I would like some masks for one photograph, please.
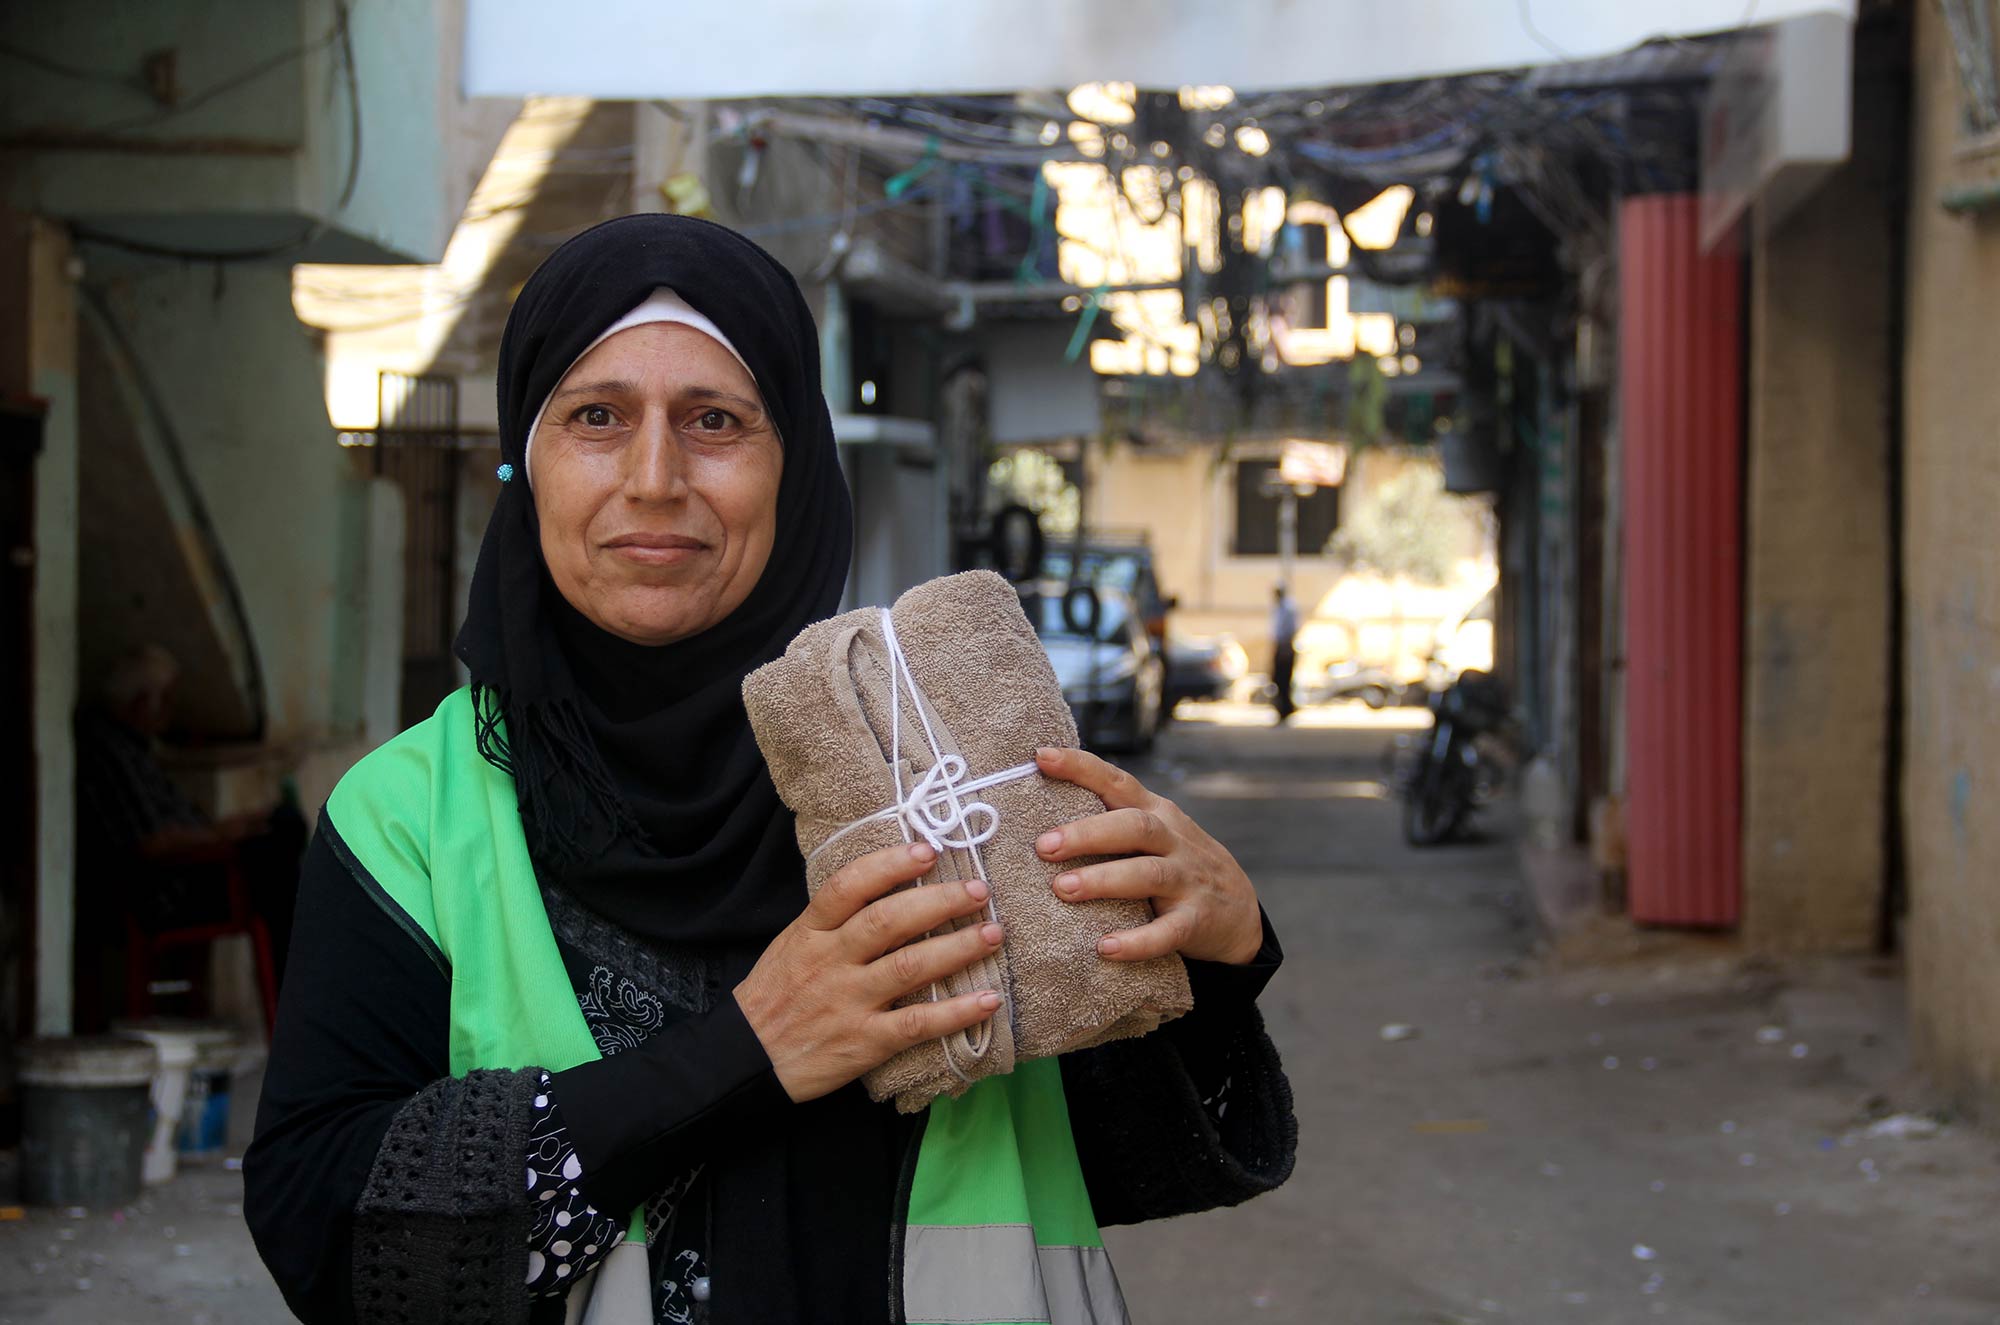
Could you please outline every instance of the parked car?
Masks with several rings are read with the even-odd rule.
[[[1030,586],[1023,605],[1046,650],[1086,746],[1141,754],[1153,745],[1163,714],[1165,664],[1146,634],[1131,598],[1117,588],[1096,587],[1094,631],[1088,612],[1089,593],[1049,579]]]
[[[1151,546],[1143,535],[1128,537],[1099,534],[1084,543],[1079,560],[1074,544],[1051,545],[1043,557],[1043,578],[1053,581],[1080,582],[1119,590],[1133,601],[1145,632],[1158,650],[1165,650],[1168,615],[1176,605],[1176,600],[1162,592],[1156,574]]]
[[[1182,700],[1204,701],[1227,698],[1249,669],[1247,653],[1234,637],[1228,634],[1206,637],[1180,635],[1169,631],[1166,643],[1165,658],[1166,670],[1164,712],[1169,715]]]

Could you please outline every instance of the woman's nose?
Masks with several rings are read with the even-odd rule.
[[[685,465],[679,441],[662,411],[649,411],[627,453],[625,487],[627,496],[636,501],[676,501],[686,494]]]

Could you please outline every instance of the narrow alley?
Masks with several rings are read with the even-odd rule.
[[[1510,1321],[1616,1324],[1664,1319],[1714,1325],[1992,1322],[2000,1312],[2000,1278],[1985,1233],[2000,1215],[2000,1158],[1990,1140],[1947,1124],[1928,1137],[1930,1102],[1909,1072],[1899,981],[1865,962],[1782,970],[1682,936],[1559,962],[1537,955],[1537,931],[1505,844],[1410,851],[1377,781],[1383,749],[1422,712],[1338,706],[1307,710],[1292,729],[1273,730],[1263,709],[1204,704],[1135,769],[1217,833],[1251,869],[1287,948],[1287,964],[1262,1002],[1296,1089],[1301,1136],[1297,1174],[1280,1192],[1239,1209],[1108,1234],[1137,1325],[1193,1325],[1236,1320],[1393,1325]],[[39,1211],[0,1226],[0,1325],[63,1321],[261,1325],[284,1317],[241,1222],[238,1176],[216,1169],[189,1173],[127,1213]]]
[[[1712,1325],[1966,1323],[2000,1319],[2000,1277],[1989,1239],[2000,1204],[2000,1160],[1989,1138],[1950,1126],[1919,1140],[1929,1102],[1910,1071],[1900,981],[1864,962],[1786,968],[1742,961],[1731,946],[1662,935],[1657,949],[1622,942],[1559,964],[1538,957],[1536,924],[1515,876],[1512,845],[1473,845],[1418,852],[1401,845],[1395,801],[1375,798],[1372,785],[1391,734],[1360,707],[1332,707],[1302,717],[1370,725],[1286,730],[1179,723],[1146,776],[1225,840],[1252,871],[1287,948],[1287,963],[1262,1002],[1297,1093],[1299,1166],[1289,1186],[1244,1208],[1108,1235],[1137,1323],[1159,1325],[1235,1320],[1431,1325],[1510,1320],[1608,1325],[1663,1319]]]

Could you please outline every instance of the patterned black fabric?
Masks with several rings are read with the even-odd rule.
[[[711,994],[720,981],[716,962],[691,948],[643,943],[623,929],[585,909],[564,889],[544,885],[541,889],[544,906],[559,944],[630,980],[665,1005],[689,1013],[706,1012],[711,1005]],[[591,1005],[583,1005],[588,1019]],[[612,990],[613,1002],[621,995]]]
[[[530,1218],[521,1187],[520,1157],[525,1153],[537,1074],[529,1071],[476,1071],[462,1078],[440,1080],[424,1088],[398,1111],[380,1147],[356,1211],[353,1294],[357,1319],[399,1325],[515,1325],[527,1319],[529,1296],[523,1291],[522,1270]]]
[[[619,927],[584,909],[562,888],[543,885],[544,905],[564,955],[583,1015],[600,1053],[607,1058],[635,1048],[678,1016],[705,1013],[720,979],[714,963],[692,951],[642,943]],[[707,1185],[699,1165],[672,1180],[646,1202],[646,1234],[655,1285],[655,1318],[664,1325],[693,1325],[702,1319],[707,1276]],[[609,1252],[609,1245],[599,1244],[603,1249],[573,1271],[579,1276]],[[541,1254],[557,1239],[531,1239],[531,1249]],[[546,1086],[552,1107],[554,1086]]]
[[[533,1222],[529,1233],[526,1281],[531,1298],[565,1297],[572,1285],[598,1265],[626,1235],[615,1215],[601,1213],[577,1187],[582,1167],[568,1138],[549,1074],[541,1071],[534,1099],[526,1168],[526,1184]]]

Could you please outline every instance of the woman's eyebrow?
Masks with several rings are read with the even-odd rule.
[[[763,406],[760,401],[717,388],[707,387],[693,387],[686,392],[687,396],[695,400],[703,400],[731,404],[751,412],[763,413]]]
[[[580,395],[603,394],[628,394],[637,391],[637,384],[624,379],[604,379],[563,387],[555,392],[551,400],[561,400]]]

